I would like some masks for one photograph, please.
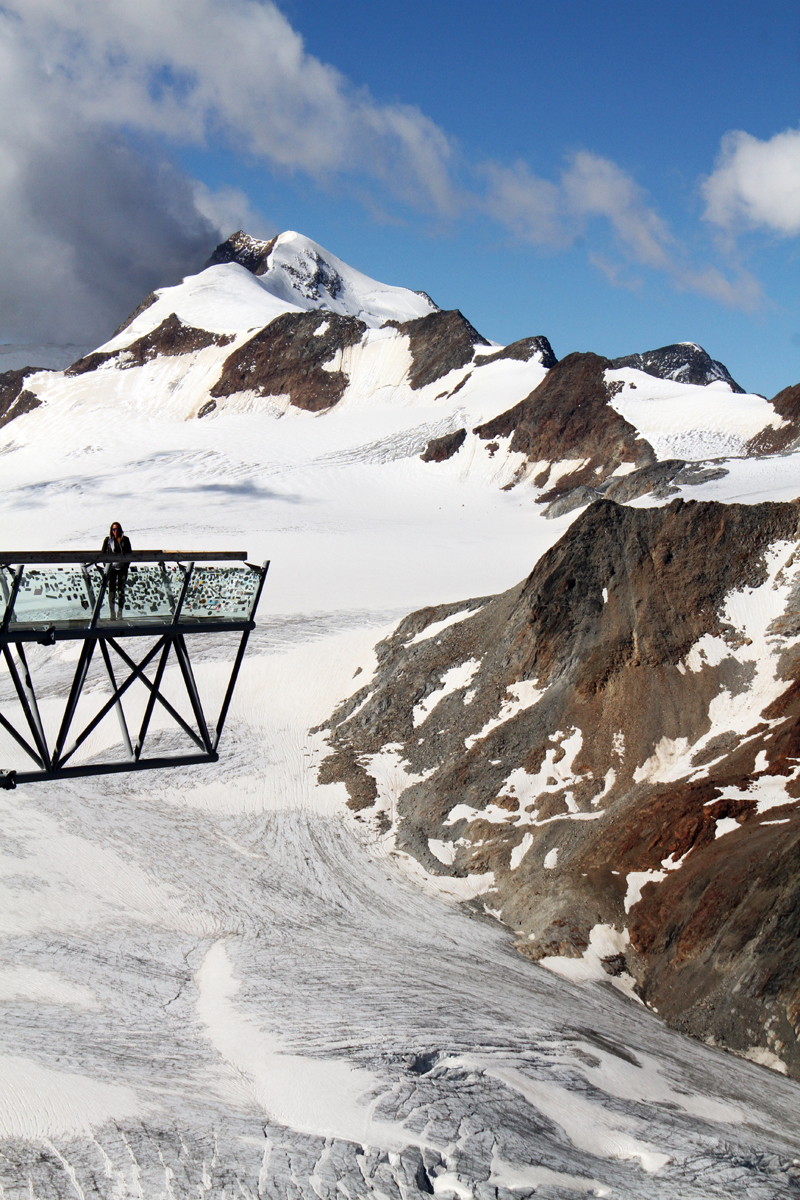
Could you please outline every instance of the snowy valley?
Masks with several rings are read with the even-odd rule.
[[[0,373],[0,487],[4,550],[93,549],[116,518],[138,548],[243,549],[272,565],[217,765],[4,790],[0,986],[5,1015],[0,1063],[0,1197],[340,1197],[681,1197],[793,1197],[800,1187],[800,955],[798,938],[800,561],[800,384],[769,399],[748,392],[693,342],[610,360],[591,352],[557,357],[541,332],[505,347],[488,342],[459,310],[442,311],[427,294],[372,281],[300,233],[264,241],[234,234],[197,274],[147,297],[113,338],[59,371],[40,361]],[[44,721],[52,720],[72,650],[37,647]],[[225,675],[210,644],[197,673],[203,695],[218,699]],[[84,760],[119,740],[111,719],[85,743]],[[21,752],[0,729],[0,768],[18,766]],[[98,705],[110,693],[99,672],[84,703]],[[147,699],[135,686],[128,701],[135,716]]]

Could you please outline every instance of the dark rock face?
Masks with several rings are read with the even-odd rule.
[[[656,456],[650,444],[638,437],[634,428],[611,407],[604,377],[609,361],[594,354],[572,353],[552,367],[543,381],[528,397],[505,413],[475,429],[477,436],[488,441],[511,435],[508,449],[524,453],[528,462],[555,462],[571,459],[581,460],[581,466],[558,480],[542,499],[551,500],[579,486],[595,487],[626,462],[642,466],[655,462]],[[550,472],[548,466],[534,482],[545,487]]]
[[[452,371],[472,362],[476,345],[490,345],[458,310],[440,311],[407,322],[389,321],[384,323],[409,336],[412,365],[409,378],[411,388],[416,390],[436,381]]]
[[[176,356],[196,351],[212,345],[224,346],[234,340],[231,336],[216,334],[184,324],[173,312],[158,327],[122,349],[106,352],[95,351],[74,363],[64,374],[71,376],[76,376],[88,373],[109,362],[123,369],[141,365],[159,356]]]
[[[344,780],[361,816],[386,829],[389,821],[366,758],[394,746],[412,778],[396,804],[396,845],[418,858],[429,874],[494,874],[488,904],[520,935],[519,950],[530,958],[582,954],[597,923],[629,931],[630,944],[608,971],[630,973],[640,993],[667,1021],[695,1035],[742,1052],[758,1046],[781,1057],[791,1073],[800,1078],[800,870],[800,779],[795,779],[800,751],[800,655],[790,639],[800,632],[800,576],[788,591],[787,610],[769,629],[780,672],[771,708],[755,700],[746,733],[722,732],[691,756],[691,748],[712,731],[710,704],[724,694],[742,699],[754,679],[748,637],[722,614],[727,595],[768,583],[767,552],[777,543],[795,543],[800,533],[800,502],[748,506],[676,501],[663,508],[631,510],[602,499],[588,508],[524,582],[501,596],[412,613],[379,648],[377,675],[332,716],[326,778]],[[673,783],[660,782],[656,765],[667,746],[684,746],[690,758],[689,772]],[[759,791],[775,782],[786,788],[785,806],[758,814]],[[687,655],[708,634],[722,651],[714,664],[702,655],[687,669]],[[410,642],[433,624],[462,613],[464,617],[425,640]],[[452,842],[452,866],[434,855],[429,842]],[[639,900],[626,877],[633,872],[656,872],[653,883],[642,875]],[[786,550],[780,578],[791,579],[798,562]],[[442,680],[453,671],[458,686],[449,691]],[[719,837],[719,820],[733,830]]]
[[[537,358],[543,367],[549,369],[555,366],[558,361],[547,338],[541,335],[537,335],[522,339],[511,344],[496,352],[486,355],[476,355],[474,360],[476,367],[503,359],[529,361],[533,358]]]
[[[255,275],[263,275],[268,268],[270,255],[274,247],[277,237],[266,242],[252,237],[240,229],[217,246],[203,267],[207,267],[235,262],[243,266]]]
[[[753,438],[747,448],[748,454],[768,455],[794,449],[800,439],[800,383],[782,390],[770,402],[786,424],[780,429],[767,428]]]
[[[462,428],[452,433],[430,440],[426,449],[420,457],[425,462],[442,462],[453,456],[460,448],[466,437],[466,430]]]
[[[211,397],[219,398],[251,390],[264,397],[288,394],[296,407],[315,412],[330,408],[340,400],[347,386],[348,377],[344,372],[325,369],[339,351],[359,343],[368,327],[357,318],[316,311],[282,314],[226,358],[219,380],[210,390]]]
[[[0,427],[4,426],[14,419],[40,406],[42,402],[32,393],[24,389],[24,383],[27,378],[42,368],[27,367],[0,373]]]
[[[610,362],[611,369],[630,367],[662,379],[672,379],[682,383],[704,385],[720,380],[728,384],[734,393],[744,393],[744,389],[733,379],[728,370],[721,362],[712,359],[703,348],[693,343],[678,343],[647,352],[620,357]]]

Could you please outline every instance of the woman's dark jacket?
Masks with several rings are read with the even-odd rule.
[[[105,555],[116,556],[131,555],[131,544],[129,538],[123,534],[120,540],[119,544],[109,535],[104,540],[101,552]],[[114,572],[121,573],[123,577],[127,576],[128,568],[128,564],[119,563],[119,564],[114,563],[111,568]]]

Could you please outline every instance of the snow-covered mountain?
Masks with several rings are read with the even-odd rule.
[[[612,361],[613,368],[632,367],[660,379],[670,379],[680,382],[706,386],[721,385],[723,389],[739,393],[744,391],[721,362],[712,359],[703,348],[694,343],[686,342],[667,346],[640,354],[627,355]]]
[[[366,406],[377,415],[406,408],[409,453],[420,453],[412,429],[434,428],[435,437],[420,447],[433,470],[492,479],[500,486],[533,489],[540,500],[578,508],[612,489],[625,475],[658,462],[696,462],[786,449],[798,439],[797,397],[782,395],[773,402],[743,393],[724,368],[691,342],[611,361],[592,355],[570,355],[559,364],[546,338],[535,335],[505,347],[491,346],[459,311],[443,312],[423,293],[383,285],[352,269],[311,240],[290,232],[263,243],[238,232],[216,249],[204,271],[148,297],[110,341],[61,372],[4,377],[4,421],[34,405],[107,408],[182,420],[248,412],[274,417],[301,411],[340,416]],[[636,487],[641,495],[652,476],[638,474]]]
[[[0,1185],[5,1196],[209,1196],[497,1200],[524,1195],[790,1199],[798,1187],[797,871],[798,453],[800,384],[769,400],[746,393],[693,342],[614,361],[588,352],[557,358],[542,334],[493,346],[458,311],[442,312],[424,294],[370,280],[298,233],[263,242],[236,233],[198,274],[147,298],[111,340],[62,371],[12,370],[0,377],[0,498],[5,546],[36,549],[95,547],[116,518],[137,547],[241,548],[272,565],[216,766],[0,791],[4,836],[0,858]],[[71,647],[30,645],[48,735],[59,710],[52,697],[75,670]],[[194,652],[198,687],[212,712],[227,678],[211,650]],[[118,744],[113,713],[77,752],[76,761]],[[102,666],[92,665],[84,700],[87,716],[110,695]],[[0,729],[0,767],[18,766],[20,750]],[[148,698],[138,683],[124,697],[136,723]],[[154,713],[152,737],[171,743]]]

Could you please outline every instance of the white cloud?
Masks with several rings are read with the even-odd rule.
[[[165,162],[166,146],[217,146],[261,160],[277,172],[302,173],[321,187],[346,185],[372,211],[397,212],[398,205],[448,219],[476,207],[532,245],[560,249],[597,236],[598,220],[610,229],[612,258],[596,243],[591,252],[609,279],[625,284],[630,263],[663,272],[675,286],[746,308],[758,303],[758,285],[741,271],[734,280],[713,267],[697,269],[639,184],[614,162],[584,150],[572,156],[555,182],[536,176],[526,164],[481,166],[484,194],[468,193],[459,181],[460,158],[446,133],[414,105],[382,104],[331,66],[313,57],[273,0],[5,0],[0,5],[0,232],[0,339],[89,340],[105,336],[148,291],[200,266],[217,240],[241,226],[267,237],[274,229],[237,189],[209,190]],[[725,143],[723,159],[706,186],[711,218],[723,223],[736,214],[788,231],[800,229],[800,217],[792,202],[799,134],[787,134],[763,144],[738,133]],[[771,195],[751,182],[759,172],[749,165],[753,154],[765,156],[781,185]]]
[[[573,156],[567,169],[562,175],[561,186],[568,209],[579,217],[601,216],[607,219],[625,250],[635,262],[658,269],[669,270],[675,241],[661,217],[646,203],[646,193],[631,177],[611,161],[582,150]]]
[[[800,130],[787,130],[764,142],[743,131],[731,131],[723,137],[715,171],[703,182],[702,190],[706,203],[706,218],[726,230],[731,231],[740,226],[762,227],[787,238],[800,233]]]
[[[193,202],[198,213],[208,221],[210,225],[227,235],[241,228],[255,237],[267,240],[280,232],[278,227],[264,218],[262,214],[252,208],[249,197],[239,189],[226,186],[213,191],[200,181],[195,181],[193,187]]]
[[[590,252],[589,259],[613,285],[639,290],[642,280],[627,277],[625,266],[632,263],[665,273],[676,290],[696,292],[730,306],[752,311],[761,302],[761,291],[756,279],[739,269],[732,279],[715,267],[694,268],[689,264],[688,253],[650,202],[644,189],[614,162],[583,150],[571,156],[557,184],[536,176],[522,161],[509,168],[491,165],[483,169],[488,182],[486,210],[525,241],[560,249],[586,237],[590,220],[604,218],[613,233],[617,251],[623,256],[623,264],[611,262],[605,254]]]
[[[534,175],[525,161],[519,160],[510,168],[492,164],[484,165],[482,172],[488,183],[485,206],[488,213],[496,220],[505,225],[522,239],[536,245],[561,248],[571,244],[577,235],[577,231],[566,210],[562,190],[552,182]]]

